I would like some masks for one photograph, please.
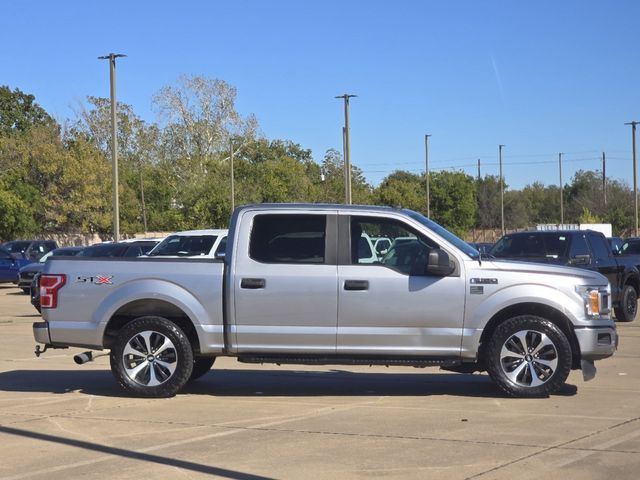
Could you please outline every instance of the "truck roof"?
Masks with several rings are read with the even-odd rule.
[[[299,209],[322,210],[330,209],[355,211],[360,210],[369,212],[373,211],[386,212],[399,212],[405,209],[399,207],[362,205],[352,205],[323,203],[262,203],[260,204],[252,204],[239,207],[239,209],[266,209],[270,210],[275,209]]]

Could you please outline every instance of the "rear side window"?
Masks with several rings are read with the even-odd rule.
[[[277,215],[265,214],[254,217],[250,241],[249,256],[254,260],[265,263],[321,264],[325,263],[326,215]]]

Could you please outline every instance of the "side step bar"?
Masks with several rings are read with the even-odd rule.
[[[375,357],[324,356],[292,356],[250,355],[240,355],[237,359],[239,362],[257,364],[272,363],[280,365],[285,364],[314,365],[360,365],[409,366],[421,368],[436,366],[449,367],[460,366],[462,362],[456,358],[439,358]]]

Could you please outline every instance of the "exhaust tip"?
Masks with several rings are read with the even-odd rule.
[[[91,351],[87,351],[80,354],[75,355],[73,358],[76,364],[81,365],[89,362],[93,360],[93,355]]]

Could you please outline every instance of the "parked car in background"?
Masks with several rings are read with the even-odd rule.
[[[619,237],[607,237],[607,239],[611,248],[615,255],[620,253],[624,243],[623,239]]]
[[[194,230],[177,232],[168,236],[147,254],[151,257],[199,257],[203,256],[212,258],[224,256],[226,249],[226,243],[228,232],[226,229],[207,229],[203,230]]]
[[[640,238],[630,238],[626,239],[620,247],[618,253],[621,255],[640,255]]]
[[[58,248],[57,243],[51,240],[17,240],[3,243],[0,247],[6,250],[16,258],[23,258],[32,261],[37,261],[44,255],[50,251]]]
[[[468,242],[472,247],[476,249],[479,253],[484,254],[488,254],[494,244],[493,243],[481,242]]]
[[[136,257],[148,254],[158,243],[158,241],[139,240],[139,241],[108,243],[97,244],[84,248],[77,256],[90,257]]]
[[[617,320],[628,322],[634,320],[637,312],[637,302],[640,289],[640,255],[614,255],[607,239],[601,232],[589,230],[557,230],[555,231],[532,231],[520,232],[504,235],[488,253],[498,260],[512,260],[570,266],[596,271],[608,278],[611,288],[611,300]]]
[[[18,286],[25,294],[29,294],[31,290],[31,284],[36,273],[41,272],[47,259],[52,256],[75,256],[85,247],[64,247],[62,248],[58,248],[51,251],[42,256],[39,261],[30,263],[19,269],[18,280]]]
[[[8,283],[10,282],[17,283],[18,279],[18,273],[20,268],[32,262],[23,258],[17,258],[8,251],[3,248],[0,248],[0,283]]]

